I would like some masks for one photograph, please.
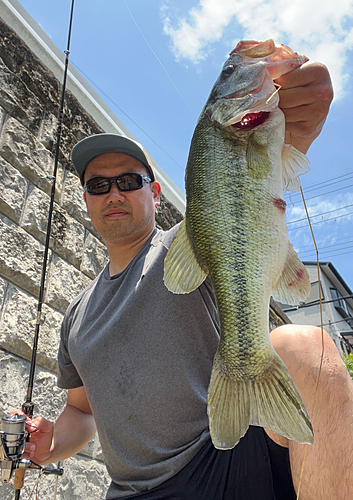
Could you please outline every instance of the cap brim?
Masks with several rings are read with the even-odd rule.
[[[81,180],[81,183],[84,184],[84,173],[89,163],[96,157],[104,153],[114,152],[126,154],[134,158],[143,164],[148,171],[152,181],[156,180],[155,179],[154,171],[147,154],[142,146],[136,141],[125,136],[114,134],[108,134],[104,133],[91,136],[84,139],[77,143],[72,150],[71,157],[72,162]]]

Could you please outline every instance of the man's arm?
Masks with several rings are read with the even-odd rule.
[[[308,447],[303,473],[299,500],[324,500],[329,499],[345,500],[352,497],[353,493],[353,383],[334,343],[328,334],[324,331],[324,359],[316,399],[316,406],[313,414],[313,406],[322,349],[321,332],[319,328],[308,326],[286,325],[271,332],[271,340],[275,349],[286,365],[303,400],[312,421],[314,433],[314,443]],[[270,437],[279,444],[288,446],[294,487],[298,490],[299,482],[303,461],[305,446],[267,431]]]
[[[303,153],[306,153],[311,144],[320,133],[325,122],[333,96],[333,91],[330,76],[326,66],[317,62],[307,61],[300,67],[280,77],[276,82],[283,87],[279,92],[280,101],[279,106],[285,114],[286,124],[286,135],[285,139],[286,143],[291,144]]]
[[[33,427],[27,427],[31,434],[31,439],[26,445],[26,452],[23,458],[28,458],[39,464],[43,465],[63,460],[72,456],[79,452],[86,445],[96,432],[95,422],[90,407],[84,387],[72,389],[68,389],[68,394],[66,407],[56,422],[55,425],[42,417],[35,418],[32,422]]]

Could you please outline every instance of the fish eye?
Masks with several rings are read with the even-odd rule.
[[[222,76],[227,76],[233,73],[234,69],[234,65],[233,64],[229,64],[223,69],[222,74]]]

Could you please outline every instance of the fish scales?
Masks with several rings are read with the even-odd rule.
[[[196,167],[187,172],[186,187],[188,194],[190,184],[190,201],[187,206],[186,219],[186,229],[192,234],[197,234],[198,238],[194,240],[194,249],[206,269],[210,269],[210,276],[216,294],[221,323],[222,338],[220,346],[225,358],[230,355],[237,358],[245,376],[251,375],[258,362],[259,356],[263,357],[263,350],[253,342],[253,336],[244,336],[245,331],[257,332],[266,331],[268,318],[268,303],[252,307],[259,297],[264,296],[265,290],[270,294],[271,286],[267,280],[259,279],[263,273],[263,253],[260,249],[264,243],[271,244],[272,235],[269,231],[267,221],[273,219],[271,212],[275,212],[268,200],[271,196],[270,189],[264,188],[262,181],[249,177],[246,156],[247,141],[238,141],[237,155],[234,155],[234,141],[228,138],[227,133],[214,127],[206,117],[200,119],[195,132],[195,139],[190,149],[190,162]],[[260,229],[258,215],[261,209],[264,223]],[[199,134],[204,137],[210,136],[210,141],[203,142],[198,139]],[[268,184],[273,186],[276,180],[275,175],[269,179]],[[230,352],[222,348],[224,344],[233,346]],[[256,226],[256,238],[251,234]],[[203,223],[208,218],[209,224]],[[238,337],[234,338],[234,331]]]
[[[220,321],[220,341],[214,362],[208,394],[208,411],[212,441],[217,448],[226,449],[234,447],[250,425],[261,425],[298,442],[312,442],[312,430],[309,418],[299,395],[285,367],[271,345],[268,328],[270,295],[275,290],[280,299],[303,299],[309,290],[310,282],[287,237],[283,193],[283,184],[295,186],[297,176],[308,170],[305,155],[284,146],[284,117],[278,106],[278,98],[267,102],[274,89],[271,74],[280,74],[279,63],[283,57],[282,71],[286,72],[302,63],[298,56],[287,48],[283,49],[270,41],[259,46],[259,56],[253,43],[249,50],[241,48],[232,53],[212,91],[196,127],[191,144],[185,179],[187,199],[185,218],[166,257],[164,278],[166,286],[175,293],[190,293],[209,275],[214,289]]]

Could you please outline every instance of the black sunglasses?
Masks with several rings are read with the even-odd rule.
[[[152,182],[150,178],[146,176],[136,173],[128,173],[113,177],[95,177],[90,179],[85,183],[84,188],[87,193],[91,195],[97,195],[109,193],[110,190],[113,183],[115,183],[118,189],[123,192],[137,190],[142,188],[145,185],[143,184]]]

